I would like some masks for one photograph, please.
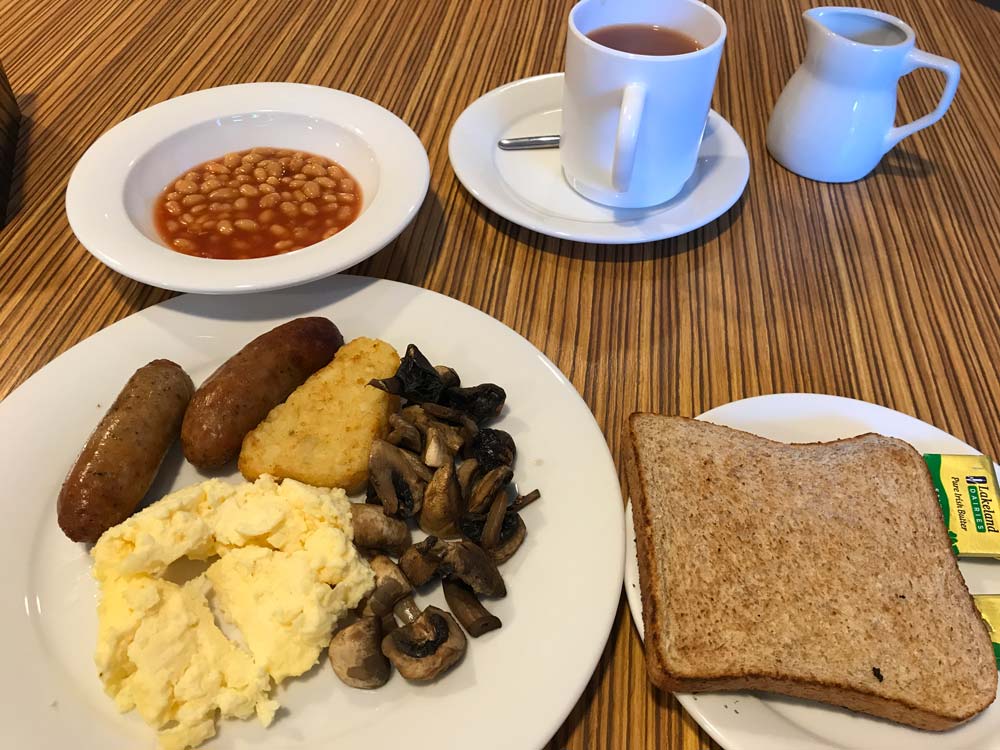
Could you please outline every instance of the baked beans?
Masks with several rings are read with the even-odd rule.
[[[360,185],[343,167],[326,158],[296,150],[264,147],[258,147],[243,151],[229,153],[188,170],[164,189],[154,206],[154,221],[159,235],[170,248],[188,255],[220,259],[258,258],[294,251],[335,235],[357,218],[362,204]]]

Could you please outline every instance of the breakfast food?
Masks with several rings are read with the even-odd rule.
[[[158,232],[168,246],[183,254],[220,259],[260,258],[297,250],[333,236],[353,222],[360,213],[362,202],[360,185],[342,166],[326,158],[291,149],[258,147],[243,151],[230,153],[192,168],[170,184],[158,198],[154,211],[154,221]]]
[[[266,727],[279,706],[272,696],[273,684],[308,671],[329,643],[334,625],[372,589],[375,575],[353,547],[349,503],[342,491],[322,489],[287,480],[278,485],[271,477],[262,477],[253,484],[231,485],[215,479],[175,492],[106,532],[92,550],[95,577],[100,587],[96,665],[105,688],[122,712],[135,708],[145,721],[158,729],[162,750],[180,750],[197,745],[215,734],[215,716],[245,718],[255,715]],[[212,561],[205,572],[181,584],[172,581],[179,560]],[[214,599],[222,619],[237,628],[246,647],[228,639],[215,623],[210,603]]]
[[[698,420],[633,413],[625,429],[626,468],[637,537],[647,669],[654,684],[671,691],[758,689],[831,703],[924,729],[943,730],[965,721],[989,706],[996,695],[997,671],[989,638],[957,567],[926,466],[918,453],[902,441],[871,434],[824,444],[786,445]]]
[[[389,344],[376,339],[358,338],[340,348],[332,362],[314,374],[282,403],[270,411],[265,420],[246,436],[239,456],[239,469],[246,479],[252,480],[263,474],[292,478],[316,486],[339,487],[353,493],[363,487],[368,475],[368,454],[373,440],[387,434],[389,414],[395,409],[396,398],[366,384],[372,379],[392,376],[399,366],[399,356]]]
[[[429,682],[435,680],[455,666],[466,652],[467,640],[451,614],[432,605],[422,611],[413,598],[413,586],[397,565],[385,556],[376,556],[371,563],[376,575],[376,587],[366,605],[363,620],[370,621],[363,632],[354,635],[355,647],[363,645],[365,651],[380,650],[382,657],[392,664],[404,678],[417,682]],[[379,678],[366,680],[366,684],[354,684],[354,680],[344,680],[349,686],[365,688],[378,687],[386,681],[389,673],[388,664],[376,659],[371,662],[378,670],[375,674],[347,675],[353,677]],[[343,679],[342,642],[339,632],[332,641],[329,657],[336,673]]]
[[[325,317],[297,318],[260,335],[224,363],[197,389],[185,413],[181,431],[181,441],[186,459],[199,468],[210,469],[221,467],[238,456],[244,437],[265,418],[274,407],[281,403],[312,374],[330,362],[343,343],[343,338],[335,325]]]
[[[498,567],[516,553],[527,533],[519,512],[539,497],[538,491],[519,496],[512,486],[516,447],[509,433],[487,426],[504,408],[507,393],[492,382],[464,388],[455,369],[432,365],[413,344],[402,359],[388,343],[361,337],[344,345],[337,327],[324,318],[301,318],[259,336],[219,367],[191,397],[191,380],[173,363],[150,363],[183,375],[186,395],[173,420],[173,435],[180,431],[185,455],[198,468],[219,468],[239,452],[239,469],[254,484],[230,485],[215,479],[175,492],[104,532],[93,550],[93,574],[99,585],[97,666],[106,690],[123,712],[134,709],[158,731],[161,748],[175,750],[196,746],[215,734],[217,717],[256,717],[267,727],[278,709],[274,686],[311,668],[324,648],[337,676],[349,686],[370,689],[386,683],[394,667],[406,679],[422,683],[439,679],[463,659],[468,635],[476,639],[503,626],[480,599],[506,596],[507,587]],[[441,579],[450,611],[417,605],[414,588]],[[367,480],[367,503],[349,504],[343,489],[362,490]],[[429,535],[413,544],[410,525],[418,526]],[[235,641],[219,628],[229,625],[239,632]],[[117,466],[103,467],[113,477]]]
[[[334,635],[328,653],[334,672],[348,686],[365,689],[380,687],[389,679],[392,665],[408,680],[426,682],[440,678],[460,661],[468,646],[463,630],[475,639],[502,626],[501,620],[486,609],[479,597],[504,597],[507,589],[498,567],[518,550],[527,533],[519,511],[541,496],[537,490],[517,497],[511,487],[516,448],[510,434],[484,425],[503,411],[507,393],[493,382],[462,388],[458,372],[447,366],[433,366],[415,345],[410,344],[394,375],[371,380],[370,385],[405,400],[406,407],[389,417],[390,433],[371,442],[367,503],[352,506],[356,544],[370,556],[377,583],[356,621]],[[431,606],[422,611],[413,599],[413,586],[422,586],[440,577],[451,613]],[[417,543],[411,543],[408,523],[416,523],[429,536]],[[380,552],[399,557],[399,565]]]
[[[90,437],[63,484],[57,502],[58,522],[64,533],[75,542],[95,542],[101,534],[133,513],[150,487],[167,451],[177,438],[184,412],[194,389],[192,381],[180,366],[163,359],[153,361],[134,372]]]

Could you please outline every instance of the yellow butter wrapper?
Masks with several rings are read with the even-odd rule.
[[[954,552],[961,557],[1000,557],[1000,497],[997,490],[997,481],[992,460],[984,455],[950,455],[928,454],[924,457],[936,490]]]
[[[998,668],[1000,670],[1000,596],[994,595],[974,595],[973,599],[975,604],[988,627]]]

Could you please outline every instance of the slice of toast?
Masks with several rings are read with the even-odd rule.
[[[943,730],[967,720],[989,706],[996,695],[997,671],[989,635],[957,567],[927,468],[915,449],[896,439],[870,434],[824,444],[784,444],[697,420],[640,413],[630,416],[625,431],[626,468],[637,538],[647,669],[653,683],[669,691],[763,690],[830,703],[924,729]]]

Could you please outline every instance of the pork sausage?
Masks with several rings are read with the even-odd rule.
[[[57,503],[58,522],[65,534],[76,542],[96,542],[103,532],[128,518],[136,509],[151,485],[168,450],[178,436],[183,415],[194,390],[192,380],[180,366],[169,360],[157,359],[142,367],[133,374],[92,434],[63,484]]]
[[[281,403],[312,374],[330,362],[344,341],[336,326],[327,318],[309,317],[292,320],[259,336],[219,367],[196,391],[185,413],[181,433],[182,446],[186,459],[201,469],[218,469],[238,456],[244,437],[261,422],[274,407]]]

